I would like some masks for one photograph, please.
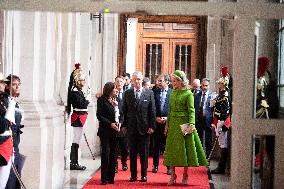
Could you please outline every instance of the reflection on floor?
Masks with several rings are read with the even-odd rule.
[[[70,171],[68,166],[68,170],[65,170],[65,180],[64,189],[81,189],[84,184],[94,175],[99,168],[100,166],[100,157],[96,157],[96,160],[92,160],[91,158],[87,159],[81,159],[81,164],[86,166],[88,168],[84,171]],[[228,174],[224,175],[216,175],[212,174],[212,178],[209,182],[213,184],[215,189],[229,189],[230,180],[230,176]],[[210,169],[212,170],[217,167],[217,161],[211,160],[210,165]]]
[[[65,169],[65,176],[64,189],[78,189],[82,188],[85,183],[91,178],[100,167],[100,157],[96,157],[96,160],[93,160],[90,158],[87,159],[83,158],[80,160],[80,164],[81,164],[87,167],[86,170],[82,171],[78,171],[74,170],[70,171],[68,166],[66,171]]]
[[[226,175],[222,174],[211,174],[211,181],[208,181],[214,185],[214,189],[229,189],[230,187],[230,177],[229,173],[224,174]],[[216,168],[218,164],[219,163],[215,160],[211,160],[210,163],[210,167],[209,165],[210,170],[212,170]]]

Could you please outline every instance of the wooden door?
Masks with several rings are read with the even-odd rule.
[[[169,63],[168,61],[169,66],[169,70],[168,73],[171,73],[178,69],[183,71],[187,74],[187,78],[191,81],[195,78],[196,72],[196,62],[197,56],[196,58],[197,52],[196,47],[196,43],[195,39],[170,39],[170,53],[171,57]]]
[[[179,25],[175,23],[146,23],[148,24],[139,23],[137,31],[138,31],[137,42],[138,40],[137,52],[136,69],[142,72],[145,76],[150,78],[153,84],[156,75],[165,74],[170,74],[174,72],[174,70],[179,69],[186,73],[190,81],[196,77],[197,52],[196,37],[196,28],[190,25],[191,28],[185,31],[184,26],[182,29],[178,28]]]
[[[169,41],[168,39],[158,38],[144,38],[140,41],[140,45],[138,58],[138,62],[136,65],[136,69],[143,72],[142,73],[146,76],[144,77],[149,77],[153,82],[155,77],[155,76],[159,75],[163,73],[168,73],[169,71],[168,63],[169,53]]]

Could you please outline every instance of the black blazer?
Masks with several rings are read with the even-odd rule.
[[[169,102],[171,90],[172,89],[168,88],[166,97],[162,113],[160,109],[160,105],[161,101],[160,103],[161,97],[160,98],[161,90],[162,89],[158,89],[154,90],[155,101],[156,107],[156,117],[166,117],[168,116],[169,106]]]
[[[111,123],[114,123],[115,121],[115,110],[111,103],[110,103],[106,97],[102,96],[97,100],[97,112],[96,114],[99,121],[99,126],[97,135],[101,137],[116,137],[117,133],[118,132],[111,128]]]
[[[120,99],[117,95],[116,100],[118,102],[119,114],[120,114],[119,119],[119,123],[123,123],[124,118],[123,109],[123,104],[124,92],[122,92],[122,99]]]
[[[124,97],[123,100],[123,106],[124,120],[123,124],[124,128],[126,125],[128,135],[136,134],[137,132],[141,135],[147,135],[147,132],[149,128],[155,129],[156,125],[155,126],[156,112],[154,95],[152,90],[149,90],[143,89],[140,96],[140,100],[135,99],[134,88],[125,91]]]
[[[211,91],[209,91],[208,94],[208,96],[205,102],[205,119],[206,127],[211,128],[211,124],[213,123],[213,109],[214,108],[210,107],[210,101],[213,96],[212,95]],[[201,106],[202,90],[201,90],[194,96],[194,100],[195,114],[196,124],[199,124],[201,118],[200,116],[202,110],[203,112],[203,107],[199,107]]]

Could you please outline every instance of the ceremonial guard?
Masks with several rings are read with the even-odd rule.
[[[270,73],[268,70],[269,63],[269,59],[266,57],[259,57],[258,60],[257,78],[256,95],[256,117],[259,118],[263,118],[265,115],[265,118],[269,118],[269,114],[268,111],[270,108],[268,101],[267,90],[270,80]],[[279,99],[277,97],[277,95],[275,99]],[[277,104],[279,103],[274,103]]]
[[[216,133],[216,135],[218,138],[219,145],[221,149],[221,156],[217,168],[211,171],[212,174],[223,174],[225,173],[226,165],[228,154],[228,130],[230,126],[230,102],[229,95],[227,89],[228,80],[226,78],[222,77],[216,82],[218,83],[219,93],[218,95],[214,101],[214,111],[213,125],[215,129]]]
[[[6,83],[5,84],[6,79],[4,77],[2,73],[0,73],[0,189],[4,189],[8,180],[11,168],[11,164],[13,160],[13,144],[11,126],[10,122],[5,117],[8,107],[9,102],[8,99],[8,95],[9,94],[5,93],[5,89]]]
[[[10,169],[9,177],[5,189],[16,189],[21,188],[22,183],[20,179],[21,173],[22,168],[24,163],[24,157],[19,150],[20,136],[23,132],[20,129],[24,127],[21,123],[23,119],[23,112],[20,108],[18,103],[16,100],[20,94],[20,90],[21,82],[19,77],[15,75],[9,75],[6,80],[6,85],[5,94],[2,93],[2,98],[1,102],[3,102],[2,111],[6,110],[5,117],[6,121],[3,122],[7,123],[8,119],[8,125],[6,125],[6,130],[7,132],[7,128],[11,133],[12,131],[13,150],[12,158],[12,162],[11,162],[13,169]],[[9,155],[11,151],[10,144],[8,144]],[[12,141],[9,136],[6,141]],[[9,161],[7,166],[11,166]],[[3,112],[0,114],[2,115],[5,113]]]
[[[81,138],[83,134],[83,127],[85,124],[87,118],[88,112],[88,111],[87,107],[91,100],[91,95],[89,91],[86,97],[82,90],[86,83],[85,79],[85,75],[83,74],[79,64],[75,64],[75,68],[70,77],[70,79],[68,91],[68,95],[66,111],[69,116],[71,112],[71,105],[73,109],[73,111],[71,117],[71,125],[73,128],[73,139],[71,148],[70,159],[71,160],[70,165],[70,170],[85,170],[86,168],[85,166],[79,165],[78,160],[78,155],[79,143]]]

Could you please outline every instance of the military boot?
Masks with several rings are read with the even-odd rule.
[[[78,151],[79,145],[75,143],[72,143],[70,157],[71,162],[70,165],[70,170],[85,170],[86,168],[87,167],[78,164]]]

